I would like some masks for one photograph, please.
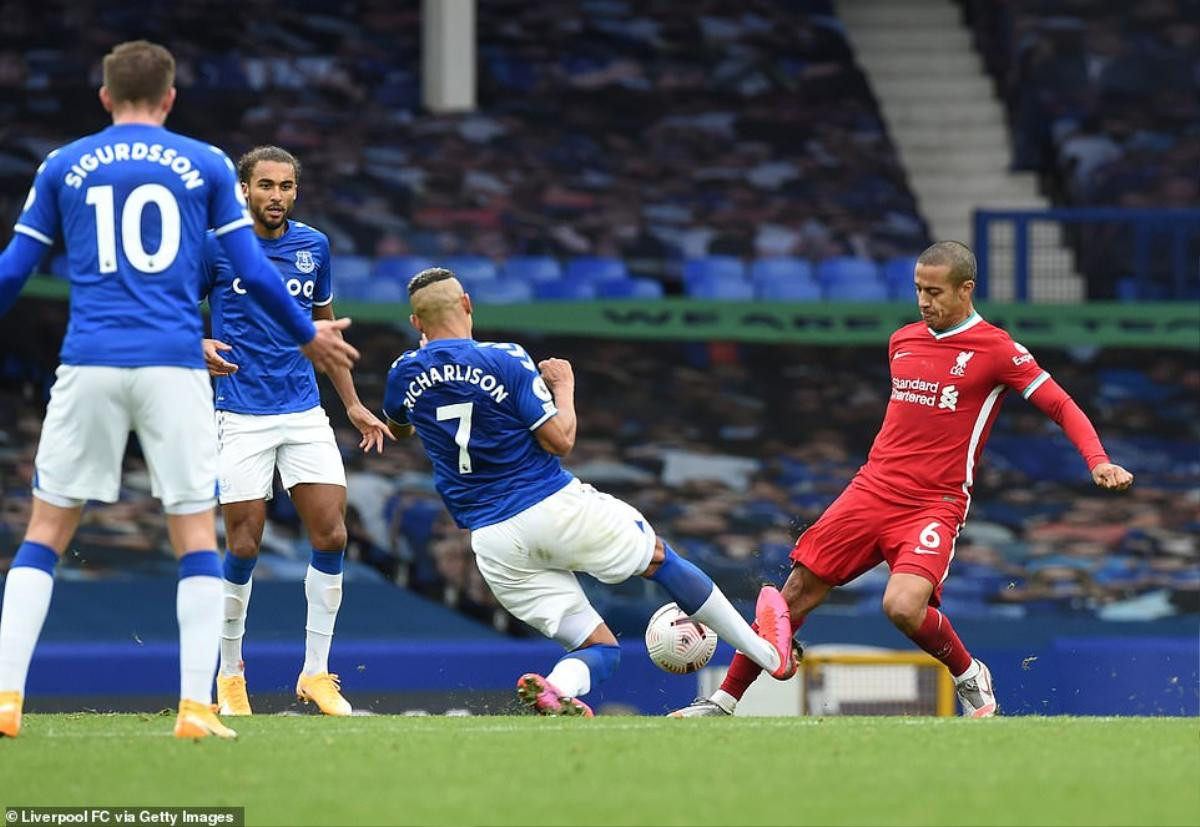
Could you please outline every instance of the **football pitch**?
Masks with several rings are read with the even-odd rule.
[[[20,739],[0,739],[0,806],[241,806],[248,824],[609,824],[636,825],[714,824],[978,824],[1200,824],[1200,727],[1196,719],[1014,718],[982,721],[918,718],[762,718],[673,720],[660,718],[547,719],[532,717],[259,717],[229,720],[242,733],[239,741],[181,741],[170,737],[173,715],[28,715]]]

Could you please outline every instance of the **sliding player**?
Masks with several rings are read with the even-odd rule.
[[[683,609],[781,680],[795,672],[790,625],[781,595],[774,587],[764,587],[757,602],[757,636],[707,575],[675,552],[634,508],[581,482],[562,469],[559,459],[572,449],[576,435],[573,373],[569,362],[551,358],[536,365],[519,344],[475,342],[472,338],[472,305],[452,271],[434,267],[417,274],[408,285],[414,327],[422,333],[423,346],[396,359],[388,376],[383,409],[396,436],[418,433],[434,466],[436,487],[457,524],[470,530],[479,570],[501,604],[515,616],[562,644],[568,651],[547,676],[527,672],[518,682],[518,699],[543,715],[593,715],[580,698],[615,672],[621,655],[617,640],[584,595],[574,572],[583,571],[606,583],[618,583],[638,574],[660,583]]]

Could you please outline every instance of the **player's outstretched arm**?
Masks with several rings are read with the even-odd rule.
[[[351,371],[348,366],[326,372],[345,408],[348,419],[361,434],[360,449],[368,453],[373,450],[382,453],[385,438],[394,441],[396,438],[392,431],[361,402],[356,391]],[[312,313],[314,320],[334,320],[333,303],[328,304],[313,307]]]
[[[1125,490],[1132,484],[1133,476],[1125,469],[1110,462],[1094,427],[1086,415],[1069,395],[1054,380],[1047,377],[1037,387],[1029,397],[1030,401],[1060,426],[1084,459],[1090,469],[1093,480],[1097,486],[1110,490]]]
[[[241,277],[244,286],[272,317],[282,324],[307,358],[320,370],[327,373],[342,367],[349,368],[359,356],[358,351],[342,338],[340,331],[349,326],[350,319],[313,322],[291,297],[277,271],[266,258],[248,225],[223,234],[219,238],[223,250]]]
[[[561,457],[567,456],[575,444],[577,428],[577,418],[574,402],[575,381],[571,365],[567,360],[552,358],[541,361],[538,365],[540,374],[554,396],[554,404],[558,410],[558,414],[548,419],[534,433],[541,447],[548,452]]]
[[[47,249],[47,245],[18,232],[0,255],[0,315],[4,315],[13,304],[44,253]]]

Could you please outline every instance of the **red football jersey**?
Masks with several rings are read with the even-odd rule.
[[[1049,378],[1026,348],[1012,340],[1006,332],[988,323],[976,312],[959,325],[936,334],[924,323],[909,324],[894,333],[889,342],[888,355],[891,371],[891,397],[880,432],[873,443],[867,462],[859,471],[856,482],[898,504],[937,502],[957,504],[964,519],[974,481],[974,468],[1009,387],[1027,398]]]

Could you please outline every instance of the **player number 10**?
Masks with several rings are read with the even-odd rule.
[[[132,190],[126,199],[121,212],[121,227],[122,247],[127,261],[136,269],[145,273],[158,273],[164,271],[175,261],[180,245],[180,216],[178,204],[170,190],[159,184],[143,184]],[[111,185],[88,187],[84,200],[95,209],[99,269],[101,273],[117,272],[114,190]],[[149,203],[158,207],[161,225],[159,246],[155,252],[147,252],[143,244],[141,225],[144,210]]]
[[[459,474],[472,474],[472,462],[468,450],[471,432],[473,408],[473,403],[460,403],[456,404],[441,406],[436,409],[437,420],[442,421],[458,419],[459,423],[454,438],[455,443],[459,446]]]

